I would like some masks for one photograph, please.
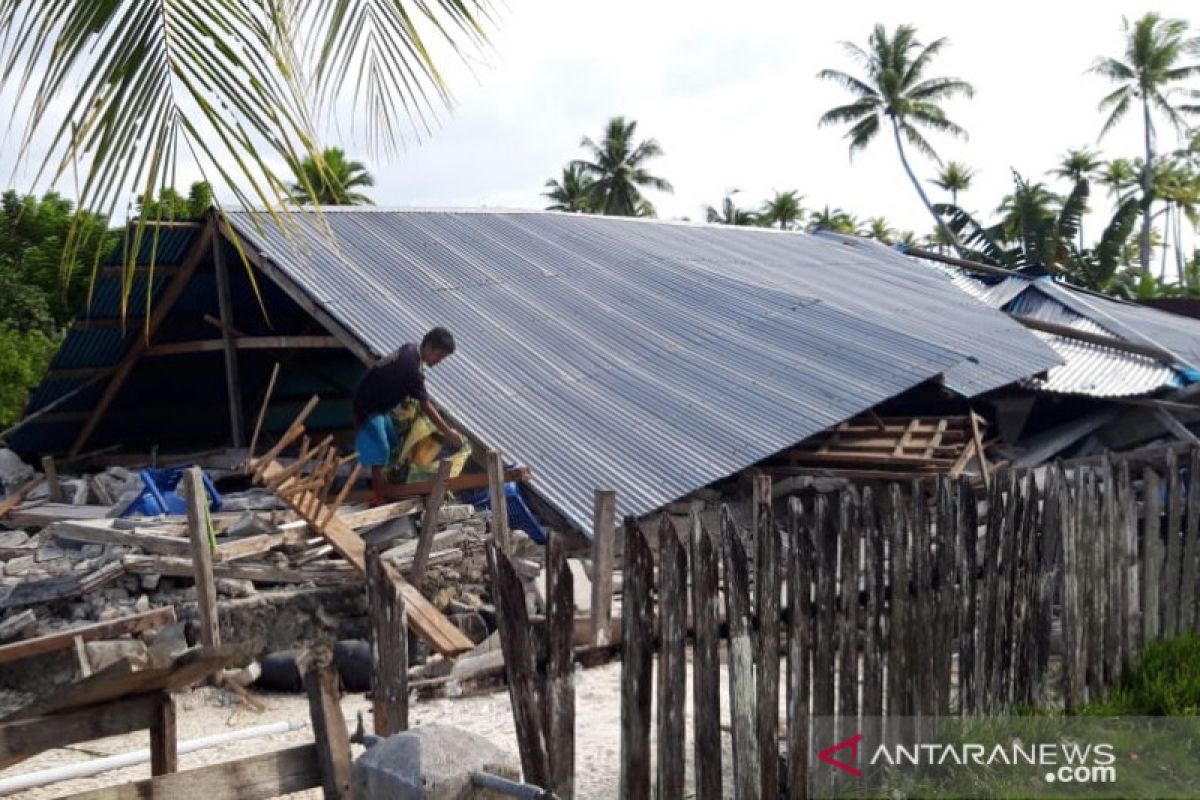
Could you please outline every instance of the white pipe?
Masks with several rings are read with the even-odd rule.
[[[140,764],[151,760],[150,749],[145,749],[51,768],[32,773],[18,775],[0,780],[0,796],[17,791],[66,780],[91,776],[103,772]],[[177,749],[179,755],[232,742],[263,736],[285,733],[307,727],[310,723],[306,720],[278,722],[195,739],[179,743]]]

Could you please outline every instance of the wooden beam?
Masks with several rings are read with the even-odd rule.
[[[35,638],[0,646],[0,665],[35,655],[70,648],[76,636],[88,641],[113,638],[159,628],[172,624],[177,620],[174,607],[163,607],[101,623],[69,629]]]
[[[128,315],[123,318],[93,318],[77,320],[71,323],[71,329],[78,330],[123,329],[133,332],[138,330],[144,323],[145,316],[140,315]]]
[[[44,456],[41,460],[43,472],[49,491],[49,498],[51,502],[63,502],[65,495],[57,471],[57,467],[53,456]]]
[[[434,536],[438,528],[441,514],[441,509],[446,493],[445,487],[453,467],[453,462],[447,458],[439,461],[439,469],[429,496],[426,500],[424,513],[422,517],[418,544],[409,575],[409,581],[419,590],[423,583],[425,571]]]
[[[408,516],[423,510],[424,506],[424,500],[418,497],[414,497],[358,511],[340,513],[338,516],[344,524],[353,529],[375,526],[384,522],[404,516]]]
[[[984,445],[982,439],[980,419],[974,411],[970,412],[972,432],[972,441],[980,467],[980,471],[986,488],[990,489],[991,483],[991,477],[989,467],[986,458]]]
[[[247,260],[271,279],[298,305],[338,339],[341,344],[355,354],[364,365],[372,365],[377,357],[346,328],[334,318],[301,287],[288,275],[280,269],[269,259],[255,249],[245,246],[245,240],[227,218],[222,218],[219,223],[220,235],[235,245]]]
[[[257,583],[302,583],[311,582],[317,585],[344,585],[357,581],[359,577],[356,570],[345,564],[332,564],[318,568],[292,569],[265,564],[244,563],[235,561],[214,563],[212,568],[214,577],[247,580]],[[175,577],[194,577],[195,569],[192,559],[179,557],[130,554],[123,557],[121,564],[126,572],[136,574],[156,574]]]
[[[105,704],[62,713],[35,717],[0,724],[0,767],[6,767],[47,750],[63,748],[76,743],[143,730],[150,728],[159,705],[158,695],[149,694],[120,699]]]
[[[166,534],[111,528],[109,521],[93,521],[82,520],[53,522],[46,529],[58,541],[80,542],[98,544],[110,544],[129,547],[137,547],[148,553],[175,556],[191,556],[191,546],[188,539]]]
[[[491,520],[490,527],[493,539],[504,554],[512,554],[511,536],[508,524],[507,505],[502,452],[489,450],[486,457]]]
[[[224,257],[223,242],[217,241],[212,249],[218,297],[220,324],[222,335],[224,358],[224,364],[232,443],[235,448],[242,448],[245,443],[242,397],[237,355],[232,332],[233,321],[233,310],[228,270]]]
[[[122,278],[132,271],[134,278],[146,278],[152,276],[156,278],[174,276],[180,269],[180,265],[155,265],[153,266],[137,266],[130,269],[118,266],[102,267],[99,272],[99,277],[106,278]]]
[[[86,791],[68,796],[62,800],[179,800],[183,798],[202,798],[206,800],[265,800],[321,786],[321,775],[317,760],[317,747],[311,743],[289,748],[125,784]]]
[[[117,365],[102,395],[69,450],[71,456],[79,454],[94,432],[100,421],[114,401],[137,363],[148,348],[149,342],[171,310],[195,272],[207,247],[212,243],[214,227],[210,224],[205,226],[181,268],[173,277],[156,304],[147,325],[146,334],[135,339],[130,348]]]
[[[279,362],[275,362],[269,380],[267,388],[264,395],[262,403],[248,450],[248,458],[253,458],[266,415],[279,373],[280,367]]]
[[[595,490],[594,519],[592,543],[592,585],[591,608],[592,633],[591,644],[599,646],[608,644],[611,615],[616,528],[615,508],[616,492],[612,490]]]
[[[396,500],[427,495],[433,490],[432,481],[421,481],[407,484],[390,484],[385,487],[385,493],[389,499]],[[488,475],[480,473],[457,476],[448,480],[446,484],[446,491],[455,492],[467,489],[477,489],[489,487]],[[532,479],[532,470],[526,466],[507,470],[503,474],[503,481],[508,482],[526,482]],[[351,492],[350,498],[360,500],[368,498],[370,492]]]
[[[1179,440],[1195,445],[1200,443],[1200,439],[1171,413],[1168,409],[1161,407],[1155,408],[1155,413],[1167,429]]]
[[[209,500],[203,480],[202,470],[197,466],[185,470],[183,478],[187,505],[188,530],[191,547],[196,595],[200,619],[200,639],[205,649],[213,649],[221,645],[213,564],[212,544],[210,539]]]
[[[325,800],[349,800],[351,793],[351,780],[352,760],[349,739],[344,716],[340,706],[339,676],[332,666],[332,654],[325,650],[310,662],[304,671],[304,684],[309,700],[310,714]]]
[[[150,727],[151,773],[154,777],[178,772],[178,756],[176,714],[175,704],[170,692],[159,692],[156,697],[157,701]]]
[[[314,336],[272,336],[242,337],[230,340],[235,350],[294,349],[341,349],[344,345],[336,338],[331,336],[318,335]],[[167,343],[155,345],[146,350],[145,355],[150,357],[222,351],[226,349],[226,338]]]
[[[372,549],[367,560],[367,581],[368,615],[372,646],[372,701],[375,735],[385,737],[408,729],[408,627],[403,597],[384,568],[378,552]]]
[[[1177,362],[1176,357],[1170,352],[1154,346],[1135,343],[1114,337],[1080,330],[1073,327],[1044,321],[1018,314],[1009,314],[1012,318],[1026,327],[1059,336],[1094,344],[1119,351],[1143,356],[1167,363]]]
[[[0,519],[23,502],[26,496],[42,483],[44,477],[38,476],[27,482],[2,500],[0,500]]]

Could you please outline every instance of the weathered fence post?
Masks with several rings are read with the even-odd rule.
[[[1200,448],[1194,447],[1190,450],[1189,459],[1187,501],[1187,518],[1184,536],[1183,551],[1182,583],[1180,595],[1180,618],[1179,633],[1184,634],[1197,630],[1200,622],[1200,613],[1196,605],[1198,543],[1197,538],[1200,533]]]
[[[325,800],[350,799],[352,762],[349,739],[345,719],[340,706],[337,671],[332,667],[332,655],[325,647],[305,654],[301,661],[301,670],[309,702],[311,723],[316,746]]]
[[[779,756],[778,737],[780,658],[780,625],[779,534],[772,511],[772,484],[770,476],[758,474],[753,477],[753,515],[756,545],[755,570],[755,593],[758,627],[756,670],[757,674],[757,732],[760,755],[761,792],[763,798],[779,796]]]
[[[710,534],[702,525],[698,511],[692,510],[691,521],[693,626],[695,639],[693,662],[693,726],[696,800],[722,800],[721,759],[713,755],[721,753],[720,706],[719,622],[719,556]]]
[[[853,488],[848,488],[839,495],[838,524],[839,551],[837,619],[838,681],[837,725],[835,729],[835,742],[858,731],[857,716],[858,668],[857,646],[858,632],[858,576],[859,554],[858,495]]]
[[[562,800],[574,798],[575,756],[575,698],[573,674],[573,640],[575,611],[573,577],[567,563],[561,536],[556,533],[551,535],[548,545],[546,578],[547,582],[547,677],[544,698],[546,712],[545,735],[550,783],[544,787]]]
[[[377,549],[369,547],[366,553],[368,610],[371,640],[372,665],[371,692],[375,735],[385,737],[408,729],[408,630],[405,604],[398,586],[390,577]]]
[[[616,529],[615,520],[616,491],[611,490],[595,490],[592,553],[592,593],[591,600],[592,644],[605,645],[609,643],[610,633]]]
[[[657,677],[658,724],[657,729],[657,798],[683,797],[685,756],[685,713],[687,666],[686,659],[687,565],[686,552],[668,515],[663,513],[658,530],[659,548],[659,574],[658,613],[659,651]]]
[[[977,609],[978,575],[977,553],[979,524],[977,503],[973,490],[965,480],[959,483],[959,510],[960,544],[959,573],[963,600],[959,609],[958,629],[960,646],[959,673],[960,710],[962,714],[973,714],[978,710],[977,653],[977,639],[979,628],[979,621]]]
[[[1183,518],[1183,503],[1180,476],[1175,450],[1169,447],[1166,452],[1167,488],[1168,495],[1165,552],[1161,590],[1163,619],[1162,630],[1165,637],[1178,635],[1179,606],[1182,566],[1182,548],[1181,529]]]
[[[1152,468],[1146,467],[1143,474],[1144,509],[1142,557],[1143,569],[1141,578],[1143,621],[1142,633],[1143,647],[1159,638],[1161,632],[1160,601],[1163,548],[1161,533],[1161,501],[1159,476]]]
[[[486,548],[491,571],[498,626],[523,773],[526,782],[545,787],[550,779],[537,671],[535,652],[532,646],[524,588],[501,544],[493,539]]]
[[[810,674],[809,661],[812,649],[813,633],[811,598],[811,587],[815,555],[811,531],[803,517],[803,509],[799,499],[793,498],[789,504],[788,525],[789,548],[787,593],[789,606],[788,657],[788,690],[787,749],[788,754],[787,797],[805,800],[808,796],[808,773]]]
[[[621,706],[621,769],[618,796],[630,800],[650,800],[650,715],[653,639],[651,594],[653,589],[653,565],[650,549],[635,519],[628,516],[625,520],[625,557],[622,608],[622,650],[623,654]]]
[[[752,800],[761,796],[760,753],[757,740],[756,718],[756,696],[750,611],[750,591],[747,558],[740,534],[728,509],[724,507],[722,517],[726,606],[729,631],[729,678],[735,800]]]

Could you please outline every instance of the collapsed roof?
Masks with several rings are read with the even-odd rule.
[[[226,216],[247,249],[268,313],[306,312],[325,334],[364,362],[390,351],[438,323],[454,330],[460,352],[429,373],[432,395],[466,431],[536,470],[535,490],[576,525],[589,529],[593,489],[616,488],[619,514],[644,514],[922,383],[939,378],[947,388],[968,397],[1042,373],[1063,362],[1053,349],[1006,315],[962,294],[947,274],[875,245],[799,233],[543,212],[332,209],[291,213],[286,233],[248,211]],[[70,332],[49,379],[34,395],[28,412],[44,408],[88,379],[97,382],[70,400],[76,417],[30,426],[12,441],[25,452],[82,447],[81,432],[96,446],[123,433],[88,417],[108,396],[110,407],[135,406],[146,398],[111,382],[124,370],[133,386],[142,367],[123,367],[138,348],[142,329],[79,325]],[[175,245],[172,258],[198,260],[182,285],[173,277],[155,285],[154,302],[173,352],[155,334],[151,351],[191,361],[180,385],[199,393],[198,373],[221,388],[221,328],[236,329],[238,352],[248,356],[267,346],[249,285],[235,285],[236,308],[218,324],[167,325],[173,314],[216,316],[211,257],[195,254],[216,226],[214,216]],[[243,358],[238,374],[249,409],[265,366]],[[228,397],[208,398],[211,417],[224,421]],[[171,387],[153,384],[153,402],[171,405]],[[104,286],[97,295],[112,305],[113,286]],[[211,248],[229,261],[231,247]]]

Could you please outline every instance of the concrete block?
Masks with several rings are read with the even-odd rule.
[[[142,641],[130,639],[87,642],[84,647],[93,672],[99,671],[117,662],[127,658],[131,660],[135,667],[144,667],[149,661],[149,654],[148,649]]]
[[[21,576],[27,573],[33,566],[36,560],[32,554],[11,559],[5,563],[4,569],[4,573],[9,576]]]
[[[372,747],[357,760],[353,768],[352,795],[357,800],[502,800],[503,796],[494,792],[476,789],[469,778],[473,772],[484,771],[514,780],[520,780],[519,762],[515,757],[478,735],[442,724],[430,724],[391,736]]]

